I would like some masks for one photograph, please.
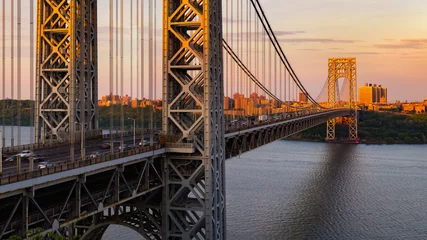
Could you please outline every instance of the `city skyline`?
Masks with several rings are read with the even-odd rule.
[[[427,22],[427,2],[418,0],[412,0],[404,2],[395,1],[391,4],[384,0],[380,0],[375,2],[346,0],[342,1],[328,0],[321,3],[309,0],[297,2],[270,1],[264,0],[262,4],[278,37],[282,47],[296,72],[310,94],[317,96],[327,77],[327,58],[332,57],[356,57],[358,61],[358,87],[367,82],[375,82],[383,85],[387,85],[390,96],[389,101],[419,101],[427,96],[424,90],[427,86],[425,79],[427,69],[423,66],[427,65],[427,28],[423,22]],[[108,93],[108,40],[109,27],[108,22],[108,4],[99,4],[99,13],[105,13],[100,15],[98,28],[99,34],[99,96]],[[29,38],[29,25],[28,2],[23,1],[22,30],[22,58],[23,69],[22,84],[29,84],[29,42],[24,40]],[[157,44],[156,81],[158,86],[154,98],[161,98],[162,62],[161,39],[162,35],[161,26],[162,14],[158,13],[156,30]],[[10,54],[9,39],[10,23],[6,22],[6,97],[10,97]],[[136,90],[130,91],[129,74],[129,54],[130,50],[128,44],[125,48],[124,55],[125,72],[124,77],[126,83],[124,93],[137,97]],[[129,27],[125,27],[125,44],[130,43],[129,32]],[[29,88],[24,88],[22,92],[22,99],[29,98]],[[125,12],[124,25],[129,26],[130,20]],[[146,82],[144,97],[149,97],[147,80]],[[161,11],[161,4],[157,2],[156,10]],[[10,13],[6,13],[6,20],[10,21]],[[134,21],[134,37],[136,37],[136,25]],[[148,79],[148,72],[146,68],[145,78]],[[134,72],[134,81],[138,78]],[[146,45],[148,35],[146,28]],[[6,2],[6,10],[10,3]],[[134,71],[137,69],[134,62]],[[15,99],[17,95],[15,87]],[[17,77],[15,72],[15,83]],[[351,27],[351,31],[346,30]]]

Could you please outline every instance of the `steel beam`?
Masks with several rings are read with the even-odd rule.
[[[165,160],[165,185],[163,197],[163,239],[226,239],[225,202],[225,155],[223,105],[224,97],[222,63],[222,8],[221,1],[217,0],[210,1],[206,0],[193,1],[187,0],[164,0],[163,57],[164,70],[163,89],[163,132],[174,137],[167,142],[182,148],[187,148],[192,154],[169,153]],[[191,159],[186,157],[190,155]]]
[[[90,131],[98,129],[96,108],[98,96],[97,89],[98,81],[97,72],[97,0],[38,0],[37,19],[37,67],[36,90],[36,116],[35,125],[37,142],[44,142],[48,139],[53,140],[66,140],[75,138],[74,130],[77,126],[80,131]],[[81,122],[81,113],[85,115],[87,121]],[[84,12],[79,11],[84,4]]]
[[[349,101],[350,113],[348,118],[349,130],[349,140],[358,140],[358,134],[357,103],[357,77],[356,58],[331,58],[328,62],[328,108],[335,108],[338,100],[337,94],[339,93],[339,89],[336,88],[336,82],[341,78],[345,78],[345,81],[347,81],[349,86]],[[327,131],[326,138],[327,141],[335,140],[336,138],[335,131],[336,119],[332,119],[327,122],[327,126],[326,131]]]

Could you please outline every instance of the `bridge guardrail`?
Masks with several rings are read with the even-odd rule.
[[[107,154],[94,158],[89,158],[85,160],[81,160],[73,162],[61,162],[56,164],[55,163],[53,167],[40,169],[39,170],[29,171],[19,174],[4,176],[0,177],[0,185],[5,185],[17,182],[35,178],[56,173],[70,170],[91,165],[99,163],[113,160],[134,155],[160,149],[164,146],[158,144],[158,145],[150,147],[140,147],[132,149],[128,151],[120,152],[115,152],[112,154]]]
[[[68,138],[64,138],[66,139],[61,141],[57,140],[48,140],[47,139],[45,143],[38,143],[28,144],[16,146],[11,146],[2,148],[3,153],[15,153],[23,150],[40,149],[61,146],[70,142]],[[96,139],[102,136],[102,129],[96,129],[98,130],[86,131],[86,139]],[[78,136],[76,139],[77,141],[79,140]],[[76,135],[79,135],[79,133],[76,133]]]
[[[226,127],[225,134],[250,129],[254,127],[258,127],[288,120],[296,118],[310,115],[322,112],[328,112],[332,110],[339,110],[337,109],[332,109],[330,110],[324,111],[320,111],[310,110],[312,111],[306,110],[302,111],[286,112],[282,114],[278,114],[281,116],[273,121],[270,120],[271,117],[269,115],[269,120],[257,123],[258,124],[250,124],[247,126],[243,126],[233,127],[231,128],[227,126]]]
[[[50,148],[55,147],[62,146],[69,143],[69,139],[61,141],[56,140],[52,141],[47,141],[44,143],[38,143],[28,144],[17,146],[11,146],[2,148],[3,153],[7,154],[14,153],[25,150],[37,149]],[[91,131],[86,132],[87,139],[91,140],[92,139],[102,138],[103,140],[112,138],[117,138],[121,136],[120,132],[109,134],[102,134],[102,129]],[[123,136],[126,137],[133,136],[134,133],[132,129],[127,131],[123,132]],[[157,130],[144,129],[144,134],[151,133],[157,133]],[[142,134],[142,129],[136,129],[135,134],[137,136]],[[79,137],[75,138],[78,144]]]

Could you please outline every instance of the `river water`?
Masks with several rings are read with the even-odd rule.
[[[227,161],[226,167],[227,201],[227,227],[228,239],[237,240],[329,239],[427,239],[427,145],[347,145],[286,141],[276,141],[276,142]],[[118,226],[111,226],[102,239],[106,240],[121,239],[142,239],[134,231]]]

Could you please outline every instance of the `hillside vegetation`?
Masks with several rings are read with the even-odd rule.
[[[427,115],[407,115],[392,113],[387,113],[367,111],[361,111],[359,114],[359,138],[362,143],[367,143],[408,144],[415,143],[413,144],[427,143]],[[305,131],[295,136],[291,137],[293,139],[299,139],[319,141],[324,141],[326,133],[326,123]],[[336,129],[337,139],[343,139],[348,137],[348,126],[338,124]]]

